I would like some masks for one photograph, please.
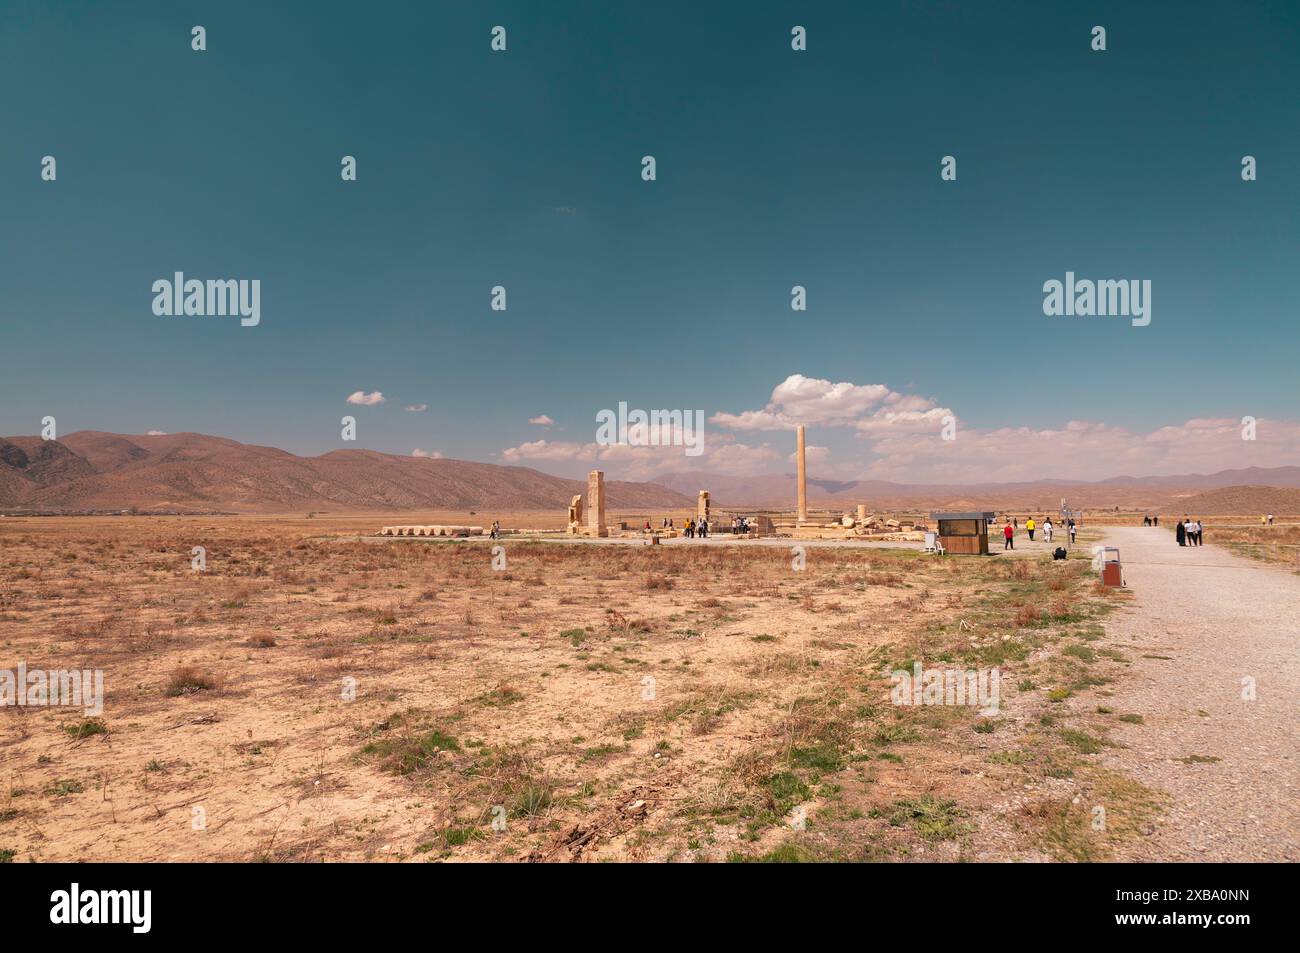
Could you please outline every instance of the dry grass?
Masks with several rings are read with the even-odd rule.
[[[0,625],[7,656],[38,666],[104,670],[110,732],[70,735],[68,711],[5,709],[0,716],[18,825],[0,820],[0,847],[23,859],[668,859],[789,854],[789,812],[804,808],[821,831],[817,857],[962,856],[976,822],[1015,828],[1020,817],[980,819],[1008,791],[1039,783],[1060,733],[1044,733],[1032,764],[987,766],[984,746],[1017,748],[1025,722],[974,735],[970,710],[900,709],[889,704],[889,670],[912,663],[1002,667],[1013,687],[1024,670],[1044,687],[1020,693],[1018,718],[1051,706],[1048,690],[1088,691],[1082,674],[1050,667],[1058,635],[1092,611],[1085,564],[929,557],[902,550],[827,550],[810,553],[807,571],[793,572],[787,549],[592,546],[506,540],[509,571],[495,572],[486,542],[359,541],[328,520],[206,519],[8,519],[0,527]],[[189,824],[193,805],[203,805],[210,821],[202,833]],[[194,545],[207,549],[206,572],[189,568]],[[1003,856],[1020,856],[1012,836]]]

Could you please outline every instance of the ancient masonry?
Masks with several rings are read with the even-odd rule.
[[[382,527],[380,532],[381,536],[427,536],[466,537],[483,535],[484,530],[482,526],[413,525],[392,525]]]
[[[572,497],[568,513],[568,521],[567,532],[572,535],[579,535],[582,531],[583,505],[583,498],[581,494],[577,494]]]
[[[805,425],[797,425],[796,455],[797,471],[797,512],[796,519],[798,524],[804,524],[807,520],[806,474],[805,455]]]
[[[589,473],[586,505],[588,522],[587,535],[597,537],[607,537],[609,533],[605,520],[604,475],[603,471],[594,470]]]
[[[706,521],[710,519],[710,493],[706,490],[700,490],[698,495],[697,508],[697,519]]]

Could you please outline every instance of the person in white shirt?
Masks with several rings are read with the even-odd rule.
[[[1045,541],[1050,544],[1053,540],[1054,526],[1049,516],[1044,520],[1043,529]]]

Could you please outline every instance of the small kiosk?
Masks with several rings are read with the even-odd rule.
[[[937,521],[939,540],[944,550],[951,554],[984,555],[989,554],[988,526],[996,517],[995,512],[972,511],[974,512],[932,512],[930,518]]]

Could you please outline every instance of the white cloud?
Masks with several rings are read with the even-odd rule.
[[[408,412],[424,412],[428,410],[428,405],[424,403],[407,405],[404,409]]]
[[[414,448],[411,453],[411,457],[434,459],[442,459],[443,455],[441,451],[426,451],[418,448]]]
[[[708,419],[712,423],[735,430],[794,430],[798,424],[833,427],[852,427],[867,433],[902,430],[939,430],[941,418],[952,412],[925,397],[899,393],[882,384],[858,384],[810,378],[793,373],[774,388],[765,408],[733,414],[720,412]]]
[[[347,403],[362,406],[371,406],[383,403],[386,399],[381,392],[377,391],[368,394],[362,391],[358,390],[347,397]]]
[[[549,427],[554,425],[554,420],[545,414],[541,414],[531,418],[527,421],[531,424]]]
[[[150,430],[146,432],[146,435],[153,436],[157,436],[166,435],[166,432],[159,430]]]

